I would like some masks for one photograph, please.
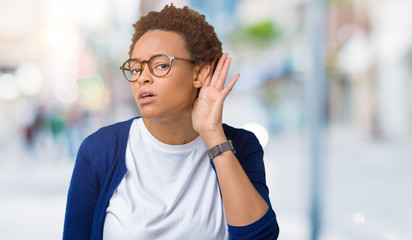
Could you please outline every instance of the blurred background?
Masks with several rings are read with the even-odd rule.
[[[214,26],[226,52],[233,58],[231,73],[241,72],[241,78],[225,103],[224,121],[236,127],[242,127],[254,131],[264,148],[267,179],[271,200],[281,228],[280,239],[293,240],[312,239],[335,240],[357,240],[372,239],[395,240],[412,239],[412,188],[408,187],[412,179],[412,0],[290,0],[286,1],[266,0],[181,0],[177,1],[149,0],[0,0],[0,239],[61,239],[67,192],[77,150],[82,140],[100,127],[139,115],[128,84],[118,67],[127,59],[133,31],[132,25],[141,16],[152,10],[160,10],[166,3],[173,2],[178,6],[186,5],[206,15],[206,20]]]

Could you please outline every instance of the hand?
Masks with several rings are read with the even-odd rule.
[[[240,74],[236,73],[226,87],[224,86],[226,78],[231,62],[231,58],[228,58],[228,54],[224,53],[220,59],[213,75],[210,74],[201,88],[197,99],[195,100],[192,115],[192,122],[194,130],[201,134],[215,133],[223,130],[222,127],[222,120],[223,104],[225,99],[232,89],[239,78]]]

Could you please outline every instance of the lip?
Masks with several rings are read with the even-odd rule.
[[[138,92],[138,104],[141,105],[148,104],[156,100],[157,96],[156,94],[150,91],[146,90],[142,90]],[[149,94],[153,96],[148,97],[144,97],[142,96],[146,94]]]

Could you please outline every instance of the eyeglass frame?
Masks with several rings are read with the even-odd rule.
[[[122,70],[123,74],[127,81],[132,82],[136,82],[141,75],[144,69],[144,64],[146,63],[149,69],[149,70],[152,74],[153,75],[157,77],[163,77],[167,75],[170,71],[172,68],[172,64],[173,60],[179,60],[188,62],[194,64],[196,64],[197,63],[193,60],[185,58],[176,57],[170,56],[166,54],[160,53],[162,54],[156,54],[151,56],[148,60],[140,61],[138,59],[130,58],[124,62],[120,68]],[[163,75],[156,75],[153,70],[149,63],[152,58],[159,56],[163,56],[161,55],[166,56],[169,58],[170,67],[167,72]],[[140,69],[140,73],[136,80],[129,80],[126,75],[126,72],[124,71],[130,71],[130,73],[132,69],[124,67],[130,60],[133,60],[140,63],[142,68]]]

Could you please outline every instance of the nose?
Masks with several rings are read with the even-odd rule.
[[[148,63],[146,61],[146,64],[143,63],[142,66],[142,70],[140,76],[138,78],[138,83],[141,85],[149,84],[152,83],[152,75],[150,70],[149,67]]]

